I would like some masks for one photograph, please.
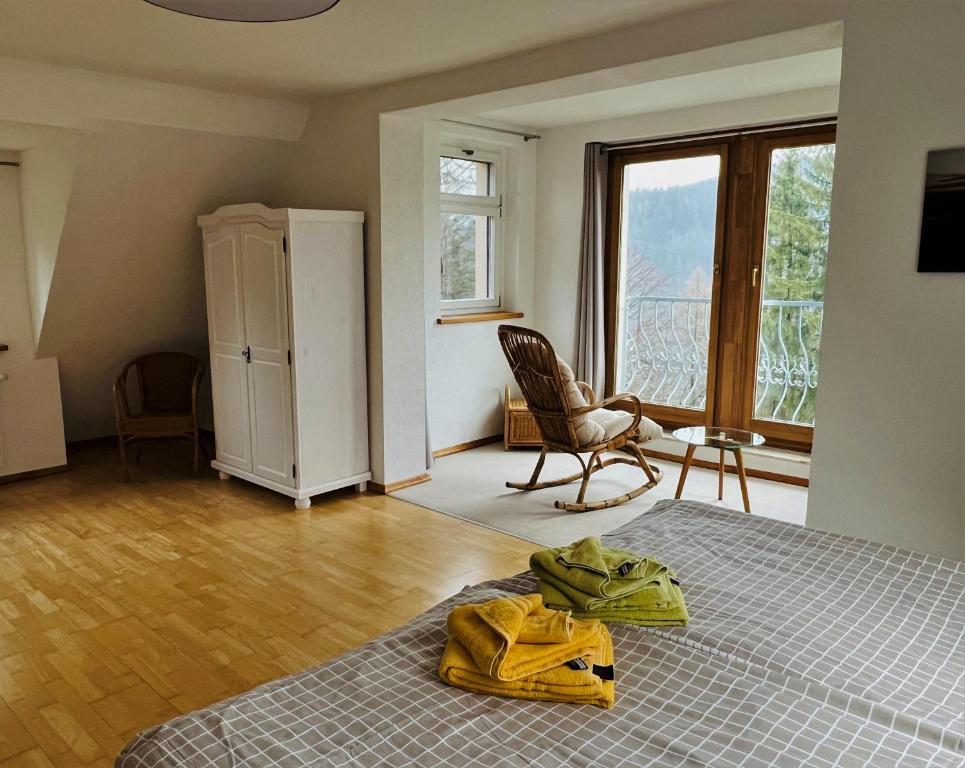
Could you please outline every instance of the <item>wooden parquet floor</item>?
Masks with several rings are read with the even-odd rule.
[[[72,472],[0,486],[0,767],[107,766],[135,732],[176,715],[237,694],[263,682],[310,667],[401,624],[468,584],[525,570],[533,544],[388,497],[342,492],[316,498],[311,510],[295,511],[290,500],[238,480],[219,481],[214,474],[191,478],[189,452],[177,446],[148,446],[129,486],[122,483],[113,445],[100,442],[75,449],[71,456]]]

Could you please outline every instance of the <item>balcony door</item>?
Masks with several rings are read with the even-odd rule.
[[[606,283],[607,301],[608,390],[638,393],[648,414],[667,427],[704,424],[753,429],[767,436],[770,443],[807,451],[812,439],[818,374],[834,146],[834,130],[825,126],[753,132],[709,140],[683,140],[667,145],[611,152],[609,189],[609,236]]]

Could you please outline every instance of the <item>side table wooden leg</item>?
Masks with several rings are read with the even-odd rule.
[[[718,500],[723,500],[724,475],[725,473],[725,454],[724,449],[720,449],[719,462],[719,471],[718,494]]]
[[[687,475],[692,461],[696,446],[689,443],[686,453],[676,491],[675,499],[680,499],[681,497]]]
[[[751,513],[747,484],[746,475],[742,456],[742,452],[740,448],[736,448],[734,451],[742,495],[745,512]]]

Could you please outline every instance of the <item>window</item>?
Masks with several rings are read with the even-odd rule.
[[[499,155],[470,149],[448,149],[443,150],[439,160],[441,235],[440,251],[441,297],[443,310],[450,310],[494,307],[499,305],[498,272],[500,248],[501,195],[499,191]]]
[[[611,152],[607,297],[608,391],[633,391],[647,404],[646,413],[665,426],[704,425],[750,429],[764,434],[773,445],[807,451],[812,443],[819,370],[835,140],[834,126],[826,125],[751,131],[741,136],[711,137]]]

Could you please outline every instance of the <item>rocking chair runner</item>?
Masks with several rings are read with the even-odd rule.
[[[663,433],[659,425],[643,416],[639,398],[632,394],[618,394],[598,402],[591,388],[583,382],[576,382],[569,366],[557,356],[547,339],[536,331],[511,325],[501,325],[498,330],[499,339],[508,362],[542,434],[543,448],[529,483],[506,483],[507,487],[528,491],[563,485],[582,479],[576,502],[555,501],[556,508],[571,511],[588,511],[617,506],[633,499],[657,485],[663,476],[660,470],[648,464],[638,445]],[[647,482],[635,489],[619,496],[599,501],[583,502],[591,474],[618,462],[638,466],[646,474]],[[556,480],[537,482],[549,450],[571,454],[581,463],[582,471]],[[603,459],[602,455],[610,450],[629,454],[629,458],[620,456]],[[583,454],[589,454],[589,459],[584,462]]]

